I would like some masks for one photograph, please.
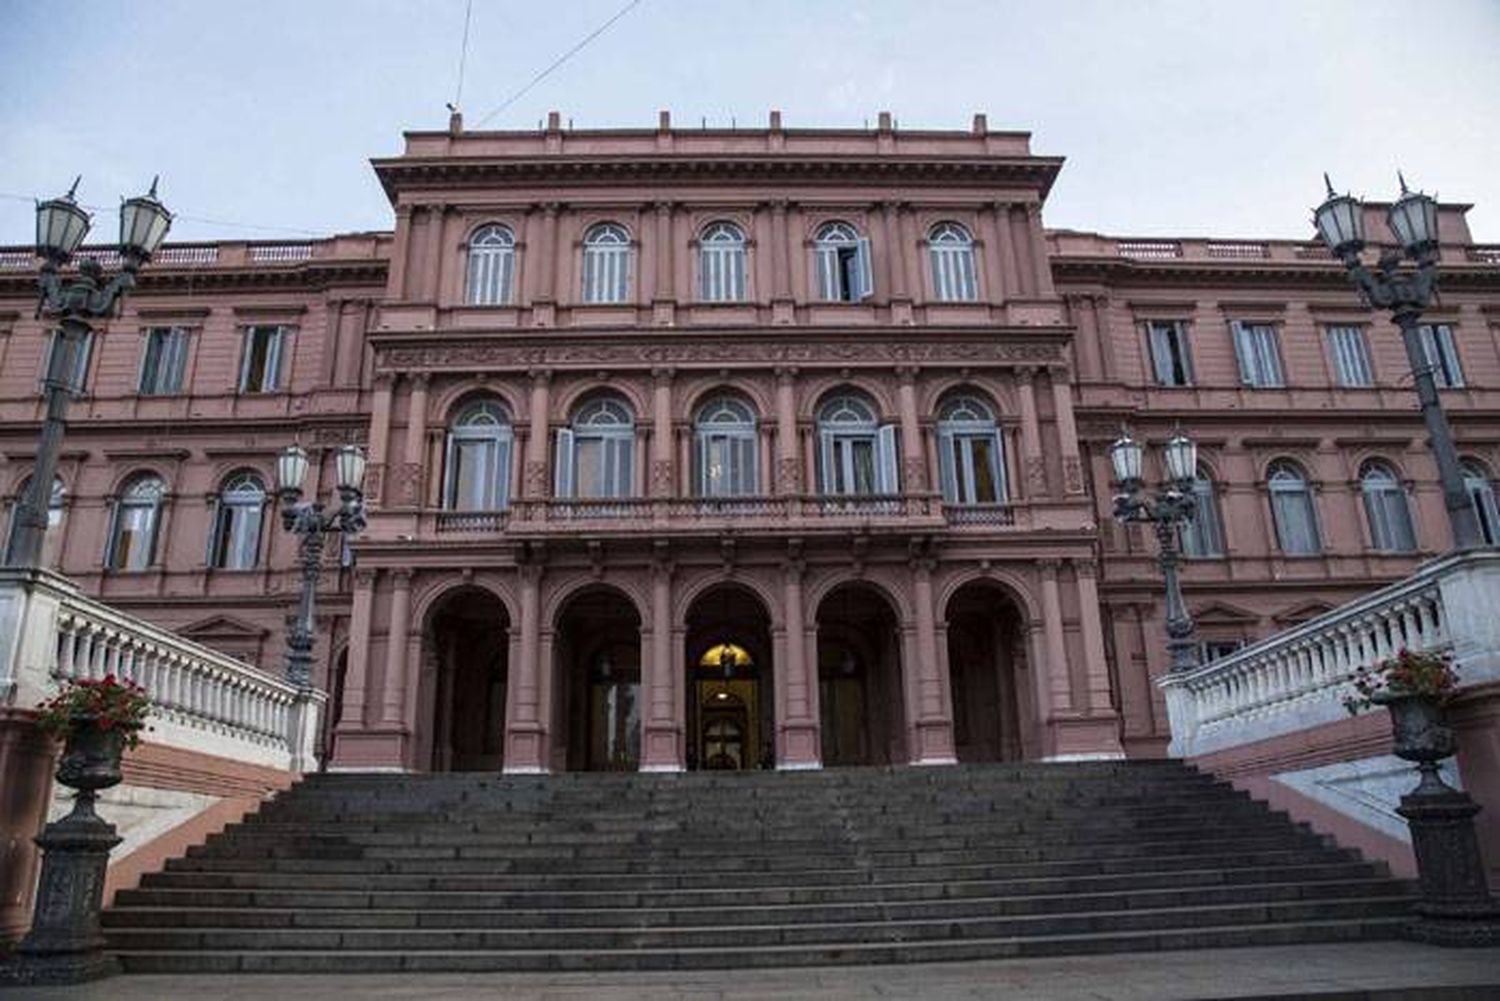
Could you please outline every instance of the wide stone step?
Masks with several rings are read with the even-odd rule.
[[[388,909],[422,908],[473,909],[663,908],[741,905],[835,904],[877,901],[907,901],[1103,893],[1203,887],[1242,887],[1281,882],[1306,885],[1353,885],[1376,880],[1391,884],[1382,867],[1361,861],[1328,864],[1272,867],[1139,870],[1116,874],[1068,876],[1031,879],[967,880],[779,886],[758,885],[718,890],[695,885],[669,890],[617,890],[607,886],[572,890],[474,890],[420,891],[384,889],[239,889],[150,886],[120,891],[115,898],[117,908],[365,908]]]
[[[597,929],[811,924],[968,918],[1218,906],[1233,904],[1390,897],[1392,888],[1388,879],[1369,879],[1362,882],[1270,883],[1252,886],[1140,890],[1126,892],[959,898],[910,901],[877,900],[857,903],[781,904],[748,904],[735,902],[689,907],[583,907],[533,909],[514,907],[449,909],[428,904],[404,908],[324,908],[118,907],[105,917],[108,928],[498,929],[573,928]]]

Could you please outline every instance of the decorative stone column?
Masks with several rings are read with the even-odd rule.
[[[784,770],[821,769],[820,724],[817,710],[816,663],[808,663],[808,633],[803,601],[803,579],[805,564],[799,547],[794,544],[783,567],[783,617],[785,632],[785,717],[777,721],[778,739],[777,768]]]
[[[1042,584],[1043,626],[1046,638],[1047,654],[1045,661],[1037,665],[1037,684],[1041,687],[1045,673],[1045,686],[1049,694],[1050,717],[1072,713],[1073,704],[1058,576],[1060,561],[1054,558],[1045,558],[1038,561]]]
[[[647,710],[643,717],[644,735],[640,770],[647,772],[676,772],[684,770],[679,752],[681,728],[675,708],[676,680],[673,676],[671,603],[671,587],[674,568],[663,544],[654,555],[651,571],[651,625],[649,637],[644,636],[643,664],[644,702]]]
[[[651,447],[650,496],[659,499],[671,498],[675,494],[674,481],[671,394],[673,374],[672,368],[656,368],[652,370],[653,382],[653,417]]]
[[[398,502],[403,505],[418,506],[422,503],[423,462],[425,445],[430,374],[426,372],[416,372],[409,375],[411,390],[409,399],[408,420],[403,451],[403,462],[399,473]]]
[[[1034,383],[1036,368],[1024,366],[1015,370],[1021,413],[1022,468],[1028,500],[1047,497],[1046,467],[1043,455],[1039,420],[1035,397]]]
[[[540,584],[544,568],[535,561],[527,561],[518,566],[520,637],[518,661],[515,666],[515,682],[509,686],[503,771],[507,774],[539,774],[548,771],[546,740],[547,731],[541,711],[541,688],[542,675],[540,623]]]
[[[384,675],[382,683],[381,718],[382,728],[401,728],[403,721],[403,704],[405,692],[409,642],[410,594],[412,570],[402,567],[390,571],[393,586]]]
[[[349,644],[342,705],[336,730],[332,766],[336,769],[357,767],[361,762],[354,757],[350,743],[365,726],[367,692],[369,684],[369,656],[373,614],[373,596],[378,570],[357,567],[354,574],[354,584],[349,632]]]
[[[951,712],[945,693],[949,686],[944,663],[939,661],[932,578],[935,561],[930,554],[916,553],[911,560],[915,609],[917,663],[913,666],[917,674],[918,704],[915,730],[918,742],[911,759],[914,765],[957,764]]]
[[[546,369],[532,369],[529,373],[531,380],[529,423],[524,470],[523,497],[534,500],[547,497],[550,492],[547,475],[548,470],[550,389],[551,371]]]
[[[902,444],[902,491],[908,493],[922,493],[929,489],[924,446],[916,402],[915,383],[919,370],[913,366],[899,366],[896,370],[898,378],[898,404]]]
[[[375,373],[373,380],[375,392],[372,410],[368,462],[364,497],[368,507],[377,508],[383,505],[387,473],[391,411],[396,373],[383,371]]]
[[[1073,402],[1068,370],[1061,365],[1049,369],[1049,379],[1053,396],[1053,406],[1062,461],[1064,494],[1071,496],[1083,495],[1084,491],[1083,463],[1080,455],[1078,434],[1074,417]]]
[[[795,385],[797,370],[792,367],[777,367],[775,371],[776,381],[776,434],[777,456],[774,486],[776,495],[797,494],[801,488],[801,465],[795,403]]]

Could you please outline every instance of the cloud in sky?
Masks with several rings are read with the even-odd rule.
[[[992,0],[647,0],[489,124],[498,128],[532,128],[554,107],[579,127],[650,126],[659,107],[671,109],[678,124],[759,125],[778,107],[788,126],[859,126],[888,108],[904,127],[966,128],[973,111],[987,111],[992,128],[1030,129],[1036,151],[1069,158],[1045,211],[1048,225],[1144,235],[1304,236],[1325,168],[1341,186],[1375,198],[1393,193],[1395,168],[1448,199],[1477,203],[1469,219],[1476,238],[1500,243],[1500,3],[1489,0],[1451,0],[1421,8],[1394,0],[1262,0],[1250,4],[1203,0],[1000,2]],[[455,88],[465,0],[257,0],[156,0],[134,3],[0,1],[0,195],[0,244],[28,243],[33,232],[29,196],[57,194],[81,171],[84,201],[109,206],[163,174],[163,196],[183,217],[172,233],[176,239],[256,238],[390,227],[392,214],[366,160],[398,151],[402,129],[442,127]],[[475,0],[462,106],[473,124],[624,5],[624,0],[573,0],[563,3]]]

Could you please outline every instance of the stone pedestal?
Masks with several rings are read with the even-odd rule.
[[[1500,946],[1500,907],[1489,892],[1473,819],[1481,808],[1465,793],[1445,786],[1428,792],[1420,788],[1403,798],[1397,812],[1409,822],[1418,868],[1422,898],[1414,907],[1417,918],[1405,928],[1408,938],[1443,946]]]
[[[94,792],[86,789],[78,794],[71,814],[50,824],[35,840],[45,853],[31,930],[19,947],[14,961],[0,973],[0,980],[16,983],[75,983],[118,973],[117,962],[103,951],[104,941],[99,924],[110,851],[121,842],[113,826],[94,813]]]

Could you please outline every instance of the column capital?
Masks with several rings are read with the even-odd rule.
[[[779,365],[774,368],[774,374],[780,383],[789,385],[794,382],[799,370],[796,366],[789,366]]]
[[[1054,557],[1044,557],[1035,561],[1036,565],[1040,571],[1045,580],[1055,580],[1062,561],[1058,558]]]
[[[912,384],[920,373],[920,366],[912,364],[900,364],[895,367],[895,372],[903,384],[908,385]]]
[[[1081,577],[1092,579],[1098,578],[1098,565],[1095,559],[1091,558],[1072,558],[1070,562],[1075,572]]]
[[[379,370],[374,373],[372,380],[374,387],[379,390],[380,389],[388,390],[392,388],[397,380],[399,373],[389,370]]]
[[[549,385],[552,379],[553,374],[551,370],[546,368],[531,368],[527,370],[527,375],[531,380],[534,387],[544,387]]]
[[[1037,373],[1037,367],[1030,365],[1023,365],[1015,368],[1014,370],[1017,381],[1024,386],[1031,386]]]
[[[416,371],[407,374],[407,379],[412,385],[412,389],[426,390],[430,384],[432,377],[432,373],[428,371]]]
[[[651,374],[657,386],[662,387],[670,385],[675,375],[675,368],[670,366],[660,366],[651,368]]]
[[[389,574],[393,581],[395,587],[399,590],[405,590],[409,589],[415,571],[409,567],[398,567],[390,570]]]
[[[367,591],[373,589],[379,573],[378,568],[361,568],[354,571],[354,585],[356,590],[363,590]]]

